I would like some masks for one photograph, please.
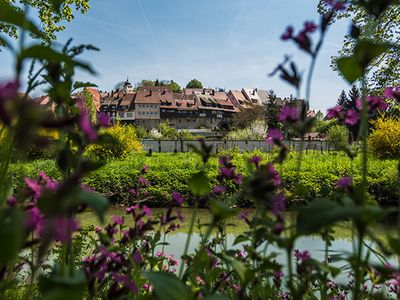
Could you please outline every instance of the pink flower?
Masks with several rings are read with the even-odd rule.
[[[26,185],[28,189],[32,192],[34,200],[36,200],[41,196],[42,190],[41,186],[40,185],[36,180],[30,179],[26,177],[24,179]]]
[[[285,41],[291,39],[293,37],[294,29],[292,26],[288,26],[285,32],[282,34],[281,39]]]
[[[117,215],[113,216],[112,217],[112,222],[113,222],[118,225],[123,225],[124,223],[124,219],[120,216],[115,216]]]
[[[149,292],[152,292],[153,288],[153,286],[149,284],[145,283],[143,286],[143,289]]]
[[[184,199],[180,193],[175,191],[172,194],[172,198],[176,203],[177,205],[181,205],[184,201]]]
[[[342,112],[342,107],[340,106],[335,106],[335,107],[328,109],[326,118],[328,119],[331,120],[329,119],[339,118],[340,116],[341,110]]]
[[[144,165],[142,169],[142,173],[147,173],[149,170],[149,166],[148,165]]]
[[[350,187],[352,184],[352,178],[349,176],[344,176],[340,178],[336,183],[337,187],[340,188],[345,189],[343,188]]]
[[[19,83],[15,81],[11,81],[4,83],[0,83],[0,102],[6,101],[14,99],[18,95]]]
[[[378,96],[368,96],[367,98],[368,108],[369,110],[373,110],[377,109],[380,111],[385,111],[388,107],[388,105],[384,99]]]
[[[279,121],[284,122],[296,122],[298,119],[298,111],[296,107],[284,106],[281,110],[279,116]]]
[[[273,129],[269,129],[266,137],[265,142],[268,144],[279,145],[283,139],[283,136],[282,131],[276,128],[271,128]]]
[[[216,195],[220,195],[226,191],[226,188],[223,186],[215,186],[213,189],[213,193]]]
[[[308,33],[312,33],[312,32],[316,31],[317,27],[318,28],[316,24],[312,21],[306,21],[304,24],[304,32]]]
[[[300,252],[300,251],[296,249],[294,252],[294,257],[298,260],[302,260],[303,262],[309,260],[311,257],[310,253],[308,252],[310,251],[304,250],[306,251]]]
[[[353,126],[357,124],[359,120],[359,116],[357,112],[355,110],[351,109],[350,109],[346,111],[346,113],[344,123],[347,125]]]
[[[107,128],[111,126],[111,118],[106,114],[102,112],[100,113],[98,113],[97,116],[98,124],[102,127]]]
[[[152,216],[152,214],[153,214],[151,209],[145,205],[144,205],[142,209],[143,213],[147,216]]]
[[[398,100],[400,99],[400,86],[396,87],[390,87],[385,89],[384,93],[384,97],[389,99]]]
[[[40,173],[39,171],[39,177],[46,183],[45,186],[48,190],[55,191],[58,189],[60,184],[48,176],[45,172],[41,171]]]
[[[234,174],[234,170],[232,168],[228,168],[224,167],[226,168],[220,168],[220,171],[221,175],[222,175],[227,178],[231,178]]]

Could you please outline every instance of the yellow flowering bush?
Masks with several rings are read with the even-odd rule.
[[[400,158],[400,119],[396,118],[385,118],[383,117],[378,119],[372,123],[374,128],[371,134],[369,135],[368,142],[371,152],[375,155],[380,158]]]

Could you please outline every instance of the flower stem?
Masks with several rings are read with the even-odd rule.
[[[190,225],[187,239],[185,245],[184,252],[182,257],[184,257],[186,256],[188,251],[191,238],[193,231],[195,221],[198,207],[198,204],[196,200],[195,203],[194,208],[192,213]],[[184,259],[182,259],[179,271],[178,278],[182,278],[183,269],[184,265]]]

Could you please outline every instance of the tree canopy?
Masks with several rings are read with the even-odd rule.
[[[84,14],[90,9],[89,0],[70,0],[66,1],[46,0],[26,0],[22,1],[10,0],[2,0],[4,1],[20,11],[27,9],[41,22],[42,33],[39,35],[31,34],[32,38],[40,39],[46,42],[49,42],[56,39],[56,33],[62,31],[66,28],[65,22],[71,22],[74,18],[74,13],[77,12]],[[18,34],[17,27],[10,24],[5,24],[0,22],[0,33],[4,33],[10,37],[17,38]],[[4,44],[0,39],[0,46],[4,46]]]
[[[338,57],[351,54],[354,48],[357,39],[354,37],[359,35],[359,39],[372,39],[384,43],[399,44],[400,38],[400,5],[391,5],[378,19],[367,13],[365,8],[354,1],[350,1],[348,9],[345,12],[336,14],[334,21],[340,20],[346,18],[350,18],[353,23],[352,36],[351,32],[345,36],[344,42],[342,48],[338,53]],[[371,90],[381,90],[386,87],[400,84],[400,51],[394,47],[390,47],[387,51],[375,59],[370,65],[368,69],[368,88]],[[319,7],[320,12],[324,11],[326,1],[320,0]],[[333,57],[332,66],[336,71],[336,63],[337,57]]]
[[[203,88],[203,84],[198,80],[196,79],[192,79],[186,86],[186,88]]]

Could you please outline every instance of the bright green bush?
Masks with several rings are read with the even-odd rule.
[[[380,118],[373,122],[374,129],[368,138],[368,142],[371,152],[379,158],[400,158],[400,120],[393,118]]]
[[[90,157],[100,159],[121,158],[133,153],[140,153],[142,150],[142,145],[140,142],[136,133],[135,127],[128,125],[123,125],[117,122],[115,125],[109,128],[104,128],[100,130],[100,133],[107,134],[113,137],[116,142],[112,143],[91,144],[86,150],[85,154]]]
[[[201,163],[199,156],[191,153],[157,153],[150,157],[142,154],[138,155],[131,155],[119,160],[109,160],[105,166],[89,175],[84,182],[99,192],[108,195],[114,203],[119,202],[127,203],[129,191],[140,175],[140,171],[144,165],[149,165],[149,171],[145,176],[152,184],[147,190],[149,194],[148,204],[152,206],[165,206],[171,199],[172,191],[178,191],[184,195],[187,205],[193,204],[194,198],[191,194],[187,185],[187,179],[199,170]],[[297,173],[297,163],[295,155],[291,153],[282,167],[276,166],[278,171],[282,170],[283,187],[292,205],[302,204],[321,197],[326,197],[333,194],[336,190],[336,181],[345,174],[353,177],[356,184],[361,181],[361,162],[358,156],[353,163],[344,154],[333,152],[332,154],[312,152],[304,156],[300,174]],[[396,162],[392,160],[382,160],[371,157],[369,162],[368,181],[368,193],[382,205],[395,204],[398,198],[399,190]],[[42,170],[58,180],[60,175],[53,161],[47,160],[38,160],[30,163],[12,164],[11,169],[14,177],[13,186],[16,191],[22,187],[24,176],[35,177]],[[265,162],[273,159],[273,154],[259,151],[249,152],[230,151],[219,154],[224,155],[229,154],[238,171],[246,177],[250,169],[248,162],[251,157],[255,155],[261,156]],[[209,162],[206,172],[210,179],[210,186],[217,184],[218,167],[218,158],[212,158]],[[252,202],[245,199],[236,199],[228,204],[246,207],[251,206]],[[240,192],[233,184],[227,187],[230,195]]]
[[[341,149],[345,148],[348,144],[349,131],[348,130],[345,126],[340,125],[336,125],[331,127],[328,131],[327,136],[329,144],[333,146],[336,149]]]

